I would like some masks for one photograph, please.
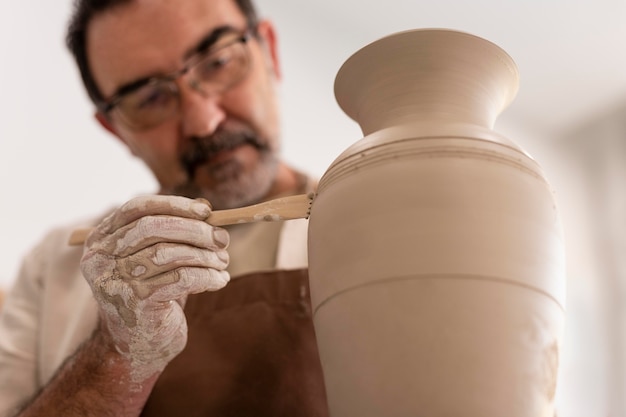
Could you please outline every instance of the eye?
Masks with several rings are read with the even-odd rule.
[[[205,80],[212,78],[229,68],[233,60],[232,54],[231,54],[226,47],[225,49],[213,52],[214,53],[209,54],[198,63],[196,69],[196,73],[199,78]]]
[[[143,110],[147,110],[155,108],[167,107],[170,103],[172,98],[172,94],[168,86],[156,84],[158,85],[147,86],[137,91],[133,95],[133,107],[138,111]]]

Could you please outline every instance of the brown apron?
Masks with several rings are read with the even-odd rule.
[[[143,417],[162,416],[260,417],[269,416],[328,417],[325,391],[312,321],[307,271],[303,269],[294,271],[277,271],[249,274],[233,279],[224,289],[190,296],[185,307],[189,330],[187,347],[167,367],[160,377],[142,413]]]

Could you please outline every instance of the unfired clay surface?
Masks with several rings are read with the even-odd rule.
[[[309,260],[314,318],[332,416],[404,416],[525,417],[552,416],[565,297],[562,232],[551,189],[537,163],[509,139],[491,130],[496,118],[517,93],[518,75],[514,61],[495,44],[466,33],[444,30],[414,30],[391,35],[361,49],[346,62],[337,75],[335,91],[340,107],[360,124],[366,137],[341,154],[322,177],[309,219]]]

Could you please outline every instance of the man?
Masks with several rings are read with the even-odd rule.
[[[85,86],[97,109],[96,119],[149,167],[160,184],[159,194],[137,197],[97,221],[83,248],[68,247],[67,239],[74,225],[51,232],[26,258],[15,285],[6,302],[0,324],[0,414],[63,416],[213,415],[220,416],[323,416],[328,413],[311,318],[306,267],[306,222],[263,223],[217,228],[205,223],[212,210],[238,207],[285,195],[310,192],[315,185],[303,175],[279,160],[279,119],[275,86],[280,77],[276,35],[270,22],[258,19],[249,0],[78,0],[67,42],[77,61]]]

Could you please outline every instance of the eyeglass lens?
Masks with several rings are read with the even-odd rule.
[[[231,38],[203,54],[197,56],[195,62],[191,62],[188,71],[192,86],[205,95],[220,93],[228,89],[241,80],[248,69],[248,58],[245,43],[241,36],[235,39]],[[178,110],[180,92],[174,78],[159,78],[121,97],[115,108],[130,127],[137,129],[143,129],[155,126],[175,114]]]

